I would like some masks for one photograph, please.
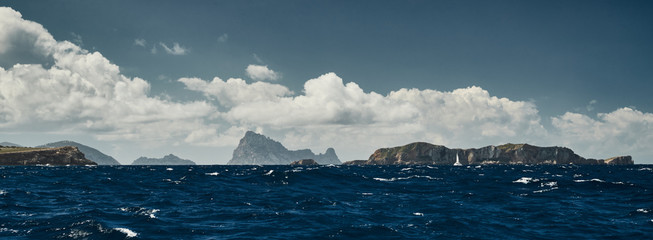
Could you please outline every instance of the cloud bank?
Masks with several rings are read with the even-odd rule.
[[[214,107],[206,102],[200,101],[181,103],[148,96],[150,86],[145,80],[138,78],[129,78],[121,74],[118,67],[97,52],[89,52],[67,41],[58,42],[40,24],[22,19],[21,14],[9,8],[0,8],[0,28],[6,29],[0,32],[0,56],[8,49],[25,48],[52,59],[52,63],[34,64],[24,64],[18,63],[6,69],[0,67],[0,130],[5,131],[53,131],[90,132],[100,139],[116,140],[165,140],[176,137],[185,136],[191,131],[207,127],[200,119],[209,115],[214,111]]]
[[[346,82],[335,73],[327,73],[305,82],[301,92],[295,93],[284,85],[262,81],[279,79],[280,75],[266,66],[250,64],[244,71],[253,82],[238,78],[204,80],[197,78],[178,78],[187,90],[203,94],[206,100],[185,102],[149,95],[150,84],[144,79],[127,77],[99,52],[89,52],[68,41],[58,41],[40,24],[23,19],[19,12],[0,6],[0,66],[0,132],[10,133],[33,132],[59,132],[89,134],[100,140],[113,140],[129,144],[139,143],[174,144],[203,147],[235,146],[246,130],[255,130],[273,136],[292,149],[309,148],[319,151],[332,146],[344,160],[367,158],[375,148],[400,145],[415,141],[423,141],[455,147],[476,147],[493,144],[524,142],[540,145],[565,145],[584,156],[602,158],[618,154],[633,154],[637,162],[653,157],[653,151],[649,147],[653,141],[653,114],[630,108],[621,108],[609,113],[600,113],[595,116],[569,112],[550,118],[552,128],[545,129],[535,103],[493,96],[481,87],[474,86],[447,91],[427,89],[401,89],[385,94],[366,91],[354,82]],[[172,47],[159,43],[168,54],[183,55],[189,51],[175,42]],[[135,39],[134,45],[145,45],[145,40]]]

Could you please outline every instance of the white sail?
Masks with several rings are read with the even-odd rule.
[[[456,154],[456,163],[455,161],[454,166],[462,166],[462,165],[459,160],[459,156],[460,155]]]

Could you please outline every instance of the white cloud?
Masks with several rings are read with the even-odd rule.
[[[175,42],[172,47],[169,47],[165,44],[161,42],[160,41],[160,46],[164,49],[166,53],[173,55],[185,55],[190,51],[189,49],[182,46],[179,43]]]
[[[147,42],[146,40],[141,38],[138,38],[134,40],[134,45],[141,46],[141,47],[145,47]]]
[[[185,142],[191,144],[199,146],[219,147],[232,146],[238,143],[240,139],[244,136],[247,130],[246,128],[235,126],[233,126],[221,132],[217,128],[213,127],[195,130],[184,139]]]
[[[0,130],[7,132],[34,131],[46,132],[51,131],[82,132],[90,133],[101,139],[120,139],[154,141],[165,141],[186,136],[197,129],[201,129],[206,125],[202,119],[213,114],[215,110],[209,103],[201,101],[181,103],[148,96],[150,85],[145,80],[138,78],[128,78],[120,73],[119,68],[98,52],[89,52],[68,41],[58,42],[39,24],[22,19],[21,14],[9,8],[0,8],[0,26],[3,30],[0,34],[0,58],[4,56],[2,50],[17,47],[24,47],[54,59],[50,68],[40,64],[16,64],[9,68],[0,68]]]
[[[219,41],[217,42],[223,42],[221,43],[227,42],[229,37],[227,33],[222,34],[221,36],[219,36],[217,40]]]
[[[155,47],[157,46],[153,46],[150,51],[152,54],[157,54],[158,52],[157,48]]]
[[[248,85],[243,79],[231,78],[226,81],[216,77],[210,82],[205,81],[197,78],[182,78],[177,80],[185,84],[188,89],[195,91],[203,92],[207,96],[218,99],[220,105],[227,107],[231,107],[236,106],[250,102],[260,102],[275,101],[284,96],[291,95],[292,93],[289,89],[281,85],[262,82],[256,82]]]
[[[280,79],[281,75],[278,73],[270,69],[266,66],[260,65],[248,65],[247,69],[246,67],[246,72],[248,76],[254,80],[276,80]]]
[[[646,113],[630,108],[621,108],[609,113],[601,113],[597,114],[597,120],[582,114],[568,112],[563,115],[552,118],[552,123],[556,130],[554,139],[558,140],[563,144],[575,150],[582,155],[598,158],[605,158],[614,155],[634,155],[635,161],[649,160],[653,155],[650,149],[653,142],[653,113]]]

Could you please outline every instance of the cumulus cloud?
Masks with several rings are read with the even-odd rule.
[[[134,40],[134,45],[141,46],[141,47],[145,47],[147,42],[146,40],[141,38],[138,38]]]
[[[637,162],[637,157],[644,158],[638,160],[647,160],[653,157],[650,150],[651,144],[653,141],[653,114],[649,113],[645,113],[631,108],[621,108],[609,113],[599,113],[595,119],[583,114],[568,112],[560,116],[552,117],[552,123],[555,128],[556,139],[580,153],[597,158],[604,158],[619,154],[622,155],[633,154]]]
[[[280,97],[292,94],[290,90],[284,86],[276,84],[272,84],[264,82],[256,82],[248,85],[244,80],[236,78],[231,78],[225,81],[217,77],[210,82],[205,81],[198,78],[182,78],[177,80],[185,84],[188,89],[201,92],[207,96],[218,100],[220,105],[227,107],[232,107],[251,102],[259,102],[276,101]]]
[[[205,124],[201,119],[212,114],[215,110],[213,106],[203,101],[181,103],[148,96],[150,85],[145,80],[138,78],[128,78],[120,73],[119,68],[98,52],[89,52],[68,41],[57,42],[40,24],[25,20],[19,13],[10,8],[0,8],[0,26],[3,30],[0,34],[0,58],[4,57],[3,50],[24,47],[53,59],[52,65],[42,64],[24,64],[18,63],[6,69],[0,67],[0,128],[4,131],[71,131],[92,133],[101,139],[164,140],[186,135],[195,130],[203,128]]]
[[[161,42],[160,41],[160,46],[164,49],[166,53],[173,55],[185,55],[190,51],[189,49],[182,46],[179,43],[175,42],[172,47],[170,47],[165,44]],[[153,52],[154,54],[156,50],[153,50]]]
[[[266,66],[260,65],[249,65],[246,69],[246,73],[251,79],[256,80],[276,80],[280,79],[281,75],[278,73],[270,69]]]

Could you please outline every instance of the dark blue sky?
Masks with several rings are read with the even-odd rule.
[[[327,140],[299,140],[298,136],[316,131],[313,125],[274,125],[280,122],[263,123],[230,108],[241,105],[225,105],[226,92],[211,92],[199,82],[177,81],[185,77],[195,77],[208,81],[214,78],[242,78],[249,84],[258,81],[244,70],[250,65],[266,66],[278,76],[264,80],[285,87],[294,92],[283,96],[299,96],[304,94],[306,81],[333,71],[345,83],[354,82],[366,93],[375,92],[385,96],[402,88],[448,92],[476,85],[499,98],[533,104],[535,110],[533,123],[545,127],[542,144],[554,144],[595,139],[610,131],[621,137],[636,132],[645,133],[653,131],[651,120],[653,107],[653,1],[310,1],[106,1],[71,0],[67,1],[4,1],[0,3],[21,13],[23,19],[41,24],[58,41],[68,40],[92,52],[98,52],[120,68],[120,75],[142,78],[150,84],[149,95],[174,102],[209,101],[220,113],[216,116],[204,116],[203,124],[215,124],[218,136],[230,126],[239,128],[231,133],[235,136],[248,129],[258,129],[279,139],[312,148],[324,148]],[[329,124],[348,122],[361,123],[355,117],[375,122],[366,126],[377,131],[378,119],[346,108],[346,102],[339,105],[338,116],[325,122]],[[455,135],[455,124],[426,127],[425,134],[413,140],[433,141]],[[636,110],[628,125],[611,122],[608,113],[625,114],[617,109]],[[550,136],[581,125],[596,130],[592,135]],[[8,69],[15,63],[32,63],[29,57],[14,55],[0,60],[1,67]],[[645,144],[652,139],[640,134],[626,140]],[[526,120],[512,115],[494,119],[508,125],[515,119]],[[479,138],[474,144],[495,144],[502,140]],[[568,115],[565,119],[575,124],[559,121],[565,113],[578,113],[583,115]],[[630,127],[612,131],[611,124]],[[225,146],[222,156],[228,156],[232,146]],[[516,137],[504,141],[526,141],[531,139]],[[484,117],[472,114],[468,117],[476,121]],[[364,152],[352,155],[362,159],[368,153]],[[506,112],[523,111],[501,106]],[[96,137],[97,145],[110,144]],[[350,125],[336,125],[341,129],[349,129]],[[528,135],[518,131],[511,136]],[[353,130],[341,130],[348,134],[355,134]],[[399,142],[378,140],[384,144]],[[591,146],[590,141],[578,146]],[[593,152],[589,147],[581,153]]]
[[[400,88],[411,88],[448,90],[475,85],[484,88],[494,95],[519,100],[534,101],[545,116],[558,114],[584,107],[592,100],[597,100],[596,111],[610,111],[623,106],[632,106],[644,111],[652,112],[650,92],[653,87],[653,4],[649,1],[183,1],[8,1],[3,3],[21,12],[25,18],[41,23],[58,39],[73,39],[72,32],[81,36],[85,48],[99,51],[118,66],[126,75],[140,77],[152,82],[154,92],[163,91],[183,98],[182,84],[158,80],[161,74],[171,79],[193,76],[209,79],[213,77],[243,77],[246,64],[255,63],[253,53],[272,69],[283,73],[283,84],[296,91],[301,89],[305,81],[327,72],[335,72],[345,80],[358,83],[363,89],[384,94]],[[150,42],[179,43],[191,50],[186,56],[156,56],[132,43],[137,37]],[[229,35],[225,43],[216,40],[223,34]]]

